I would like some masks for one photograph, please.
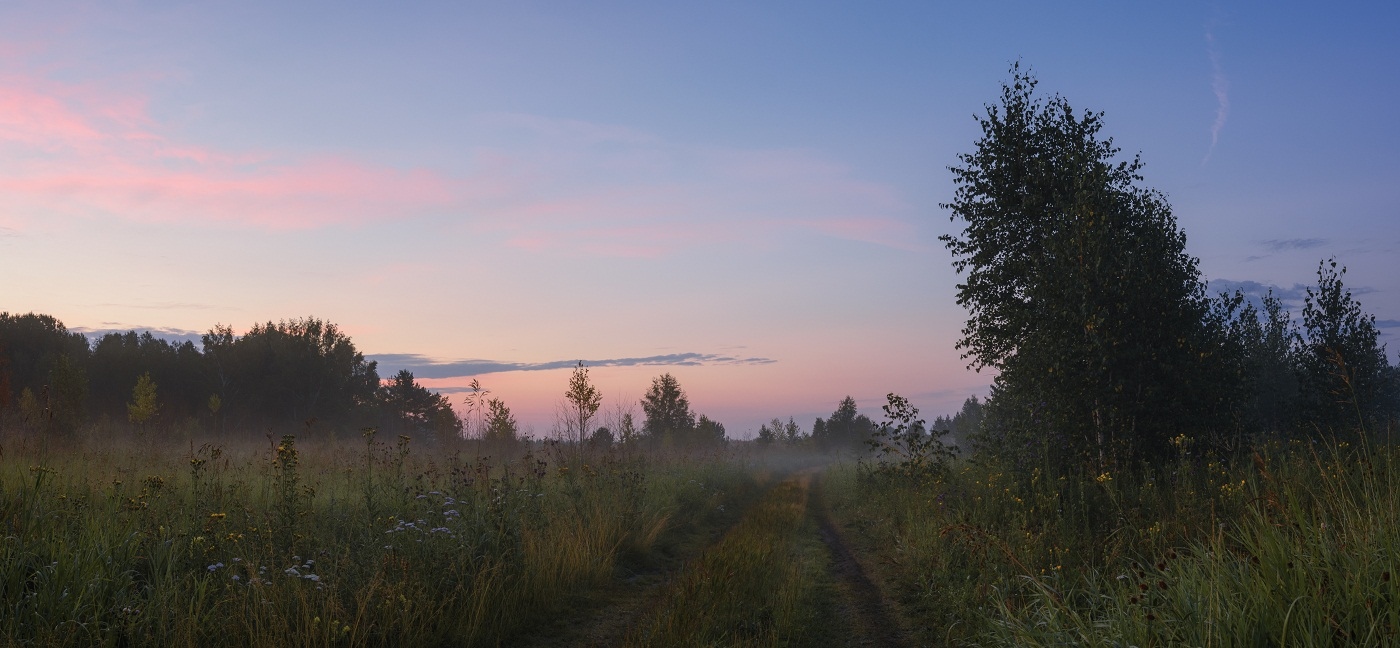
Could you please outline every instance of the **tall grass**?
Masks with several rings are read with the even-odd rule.
[[[883,559],[883,576],[895,582],[927,642],[998,645],[1201,645],[1392,645],[1400,640],[1400,609],[1395,580],[1400,562],[1399,456],[1395,447],[1352,446],[1346,443],[1270,445],[1230,459],[1192,456],[1183,438],[1181,460],[1173,465],[1132,475],[1101,474],[1047,478],[1040,471],[1014,478],[994,467],[962,463],[932,488],[865,488],[849,465],[833,474],[831,496],[841,518],[859,531],[867,550]]]
[[[367,436],[362,443],[302,443],[293,436],[249,446],[148,447],[138,452],[116,445],[41,450],[23,440],[5,442],[0,468],[0,645],[498,645],[590,589],[612,579],[616,562],[645,556],[715,505],[713,492],[741,492],[752,479],[740,463],[717,457],[699,460],[606,453],[580,454],[542,443],[496,458],[416,452],[405,439],[384,443]]]

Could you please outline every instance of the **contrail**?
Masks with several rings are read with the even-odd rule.
[[[1202,162],[1203,167],[1208,162],[1218,142],[1219,136],[1228,118],[1230,107],[1230,103],[1228,93],[1229,83],[1221,64],[1219,51],[1216,45],[1213,32],[1208,29],[1206,33],[1207,52],[1212,65],[1212,89],[1217,99],[1217,110],[1215,119],[1211,129],[1211,141],[1210,146]]]

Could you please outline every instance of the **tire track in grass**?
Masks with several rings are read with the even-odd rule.
[[[678,542],[677,554],[666,557],[653,556],[646,564],[618,565],[618,576],[610,583],[583,595],[571,611],[566,611],[549,626],[540,627],[522,637],[517,637],[513,645],[529,646],[533,648],[612,648],[623,645],[626,635],[642,620],[654,616],[659,606],[665,602],[665,588],[697,558],[722,541],[743,518],[745,513],[775,486],[768,478],[760,476],[755,485],[758,491],[727,498],[717,504],[738,508],[721,525],[697,528],[680,538],[672,538]]]
[[[809,469],[792,475],[769,491],[721,541],[686,567],[665,591],[665,600],[627,636],[626,646],[906,646],[905,636],[880,591],[869,578],[830,519],[815,487],[821,470]]]
[[[812,532],[807,506],[811,475],[804,473],[786,478],[766,493],[720,541],[685,566],[667,586],[658,605],[629,632],[623,646],[766,646],[821,645],[822,634],[811,631],[823,621],[813,613],[819,609],[826,563]]]
[[[821,499],[820,488],[814,488],[808,503],[816,520],[819,534],[830,555],[830,565],[840,596],[840,608],[842,619],[851,632],[850,646],[869,646],[892,648],[909,645],[906,634],[898,623],[897,617],[881,591],[869,577],[831,518]]]

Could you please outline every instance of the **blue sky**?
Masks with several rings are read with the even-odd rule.
[[[1394,359],[1400,311],[1400,183],[1396,9],[1378,3],[1326,8],[1295,3],[504,3],[442,4],[117,2],[100,4],[14,3],[0,8],[0,267],[0,310],[47,312],[86,330],[152,326],[178,332],[312,315],[335,321],[388,367],[433,364],[431,386],[454,391],[474,376],[439,376],[446,369],[516,368],[477,375],[541,435],[548,432],[568,374],[554,365],[586,358],[609,400],[635,401],[658,372],[673,371],[698,408],[741,435],[775,415],[809,423],[849,393],[873,416],[887,391],[907,394],[930,418],[985,390],[989,376],[966,371],[953,346],[964,316],[952,299],[957,277],[936,237],[952,228],[939,204],[952,196],[950,166],[979,136],[973,115],[995,98],[1013,60],[1033,67],[1044,90],[1105,114],[1106,130],[1128,154],[1142,152],[1147,184],[1166,192],[1208,279],[1293,290],[1314,280],[1318,260],[1336,254],[1365,309],[1377,315]]]

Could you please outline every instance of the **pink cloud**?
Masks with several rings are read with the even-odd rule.
[[[459,201],[458,188],[442,174],[423,169],[395,169],[335,156],[280,160],[269,154],[220,151],[190,143],[173,142],[159,132],[148,113],[146,97],[105,92],[94,86],[65,85],[24,77],[0,78],[0,150],[9,158],[0,163],[0,188],[9,194],[8,199],[35,206],[79,208],[88,213],[154,222],[217,222],[275,229],[295,229],[411,216]]]
[[[466,151],[471,170],[456,176],[425,168],[396,168],[339,155],[301,156],[276,151],[224,150],[184,140],[153,118],[146,94],[94,84],[60,83],[30,74],[0,75],[0,189],[12,213],[64,213],[141,222],[215,224],[282,230],[358,224],[435,214],[461,214],[476,230],[501,233],[508,246],[533,252],[652,258],[699,242],[756,242],[779,231],[797,229],[911,250],[912,228],[897,217],[906,207],[889,187],[855,178],[848,169],[812,152],[797,150],[742,150],[672,144],[625,127],[523,115],[483,115],[479,121],[485,133],[502,133],[508,144]]]

